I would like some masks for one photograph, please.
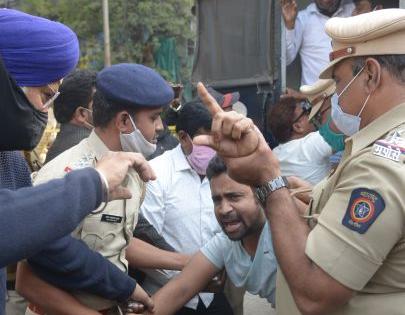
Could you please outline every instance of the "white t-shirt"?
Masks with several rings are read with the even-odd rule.
[[[318,183],[328,175],[331,169],[330,157],[333,153],[332,149],[329,145],[318,132],[312,132],[303,138],[292,140],[286,143],[280,145],[273,149],[274,154],[278,157],[280,165],[281,174],[284,176],[297,176],[309,182],[314,185]]]
[[[255,256],[251,257],[244,249],[241,241],[231,241],[223,232],[217,235],[207,244],[201,250],[202,254],[214,265],[219,269],[225,268],[229,278],[236,287],[244,287],[250,293],[267,299],[274,306],[275,298],[277,263],[273,249],[271,235],[267,222],[263,228],[256,251]]]

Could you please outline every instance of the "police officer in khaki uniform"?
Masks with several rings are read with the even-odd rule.
[[[342,142],[344,147],[344,135],[337,132],[336,128],[330,118],[330,114],[331,104],[330,99],[336,90],[336,86],[334,80],[330,79],[321,79],[311,85],[304,85],[300,87],[300,92],[311,105],[311,111],[307,119],[312,123],[323,138],[335,152],[341,150],[341,144]],[[313,185],[296,176],[289,176],[288,178],[289,186],[293,196],[294,196],[303,202],[308,204],[312,194]],[[313,145],[317,145],[315,142]]]
[[[200,93],[214,115],[213,136],[205,136],[195,140],[199,144],[209,144],[225,157],[230,176],[241,182],[257,186],[257,196],[263,202],[270,225],[275,251],[281,271],[278,280],[276,304],[278,315],[309,314],[404,314],[405,288],[405,241],[404,232],[405,210],[405,79],[403,71],[405,67],[405,9],[388,9],[344,19],[334,18],[327,23],[326,30],[333,40],[333,49],[330,66],[322,73],[321,78],[333,78],[336,82],[336,94],[332,98],[332,117],[337,127],[349,137],[346,141],[344,156],[336,171],[316,187],[308,211],[309,215],[321,213],[313,230],[299,214],[298,205],[291,196],[280,173],[277,160],[258,131],[254,131],[252,123],[234,114],[221,113],[219,107],[200,84]]]
[[[70,171],[86,167],[92,167],[109,151],[131,151],[141,153],[146,157],[154,152],[156,140],[156,132],[163,128],[160,116],[163,107],[169,104],[173,97],[173,93],[170,87],[157,73],[150,69],[141,65],[131,64],[119,64],[105,69],[98,74],[96,83],[97,87],[93,102],[93,118],[95,127],[90,136],[45,165],[38,173],[35,179],[35,184],[46,182],[52,179],[62,177]],[[73,233],[75,237],[82,240],[91,248],[107,258],[124,272],[128,272],[128,263],[125,256],[127,247],[131,239],[137,220],[138,210],[143,199],[145,190],[145,185],[135,170],[130,170],[127,176],[126,185],[132,195],[131,199],[113,201],[108,203],[85,218]],[[104,314],[118,314],[115,301],[108,300],[81,292],[75,292],[74,295],[85,305]],[[37,314],[41,313],[36,306],[31,305],[27,310],[27,314]]]
[[[330,113],[329,109],[330,109],[332,103],[327,102],[331,96],[335,93],[336,89],[336,85],[333,79],[320,79],[312,85],[304,85],[300,87],[300,92],[306,97],[308,101],[311,105],[311,111],[308,117],[310,121],[317,115],[321,114],[322,118],[326,118],[328,116],[323,113]],[[319,126],[327,119],[318,119],[319,124],[315,124]]]
[[[310,122],[314,125],[319,133],[332,149],[334,153],[334,155],[330,157],[331,169],[334,170],[339,162],[341,158],[345,145],[346,136],[338,130],[331,117],[331,98],[336,90],[336,85],[334,80],[330,79],[320,79],[312,85],[305,85],[300,87],[300,92],[305,96],[310,103],[312,108],[308,118]]]

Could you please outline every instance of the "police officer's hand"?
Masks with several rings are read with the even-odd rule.
[[[254,125],[251,119],[242,116],[234,112],[224,112],[217,102],[208,92],[202,83],[199,83],[197,88],[200,97],[211,113],[213,117],[211,135],[199,136],[194,139],[195,144],[206,145],[212,147],[224,160],[227,166],[229,176],[238,182],[253,186],[262,184],[280,175],[278,161],[267,144],[262,134]]]
[[[102,159],[97,162],[96,169],[104,175],[108,183],[110,200],[131,198],[131,194],[128,189],[121,186],[121,184],[124,180],[128,172],[129,168],[133,167],[138,173],[142,180],[146,182],[150,180],[154,180],[156,177],[151,167],[144,157],[140,153],[120,152],[108,152]]]
[[[298,13],[298,9],[297,4],[295,0],[280,0],[281,4],[282,14],[285,24],[286,28],[290,30],[294,29],[295,25],[296,18]]]

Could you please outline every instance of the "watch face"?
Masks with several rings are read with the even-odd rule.
[[[279,188],[287,187],[287,185],[283,178],[280,176],[257,188],[256,191],[256,195],[259,200],[262,203],[263,207],[265,203],[268,195],[276,190],[281,189]]]

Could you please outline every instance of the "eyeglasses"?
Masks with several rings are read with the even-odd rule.
[[[299,102],[299,105],[302,109],[302,111],[300,115],[292,122],[295,123],[300,120],[303,116],[308,115],[311,111],[311,107],[310,103],[306,100]]]
[[[49,85],[46,86],[55,94],[45,102],[42,108],[42,110],[48,109],[60,94],[60,92],[58,91],[54,92],[56,91]]]
[[[311,120],[311,122],[315,127],[318,131],[322,124],[322,118],[324,113],[328,111],[331,107],[331,104],[321,111],[318,111],[315,115]]]

